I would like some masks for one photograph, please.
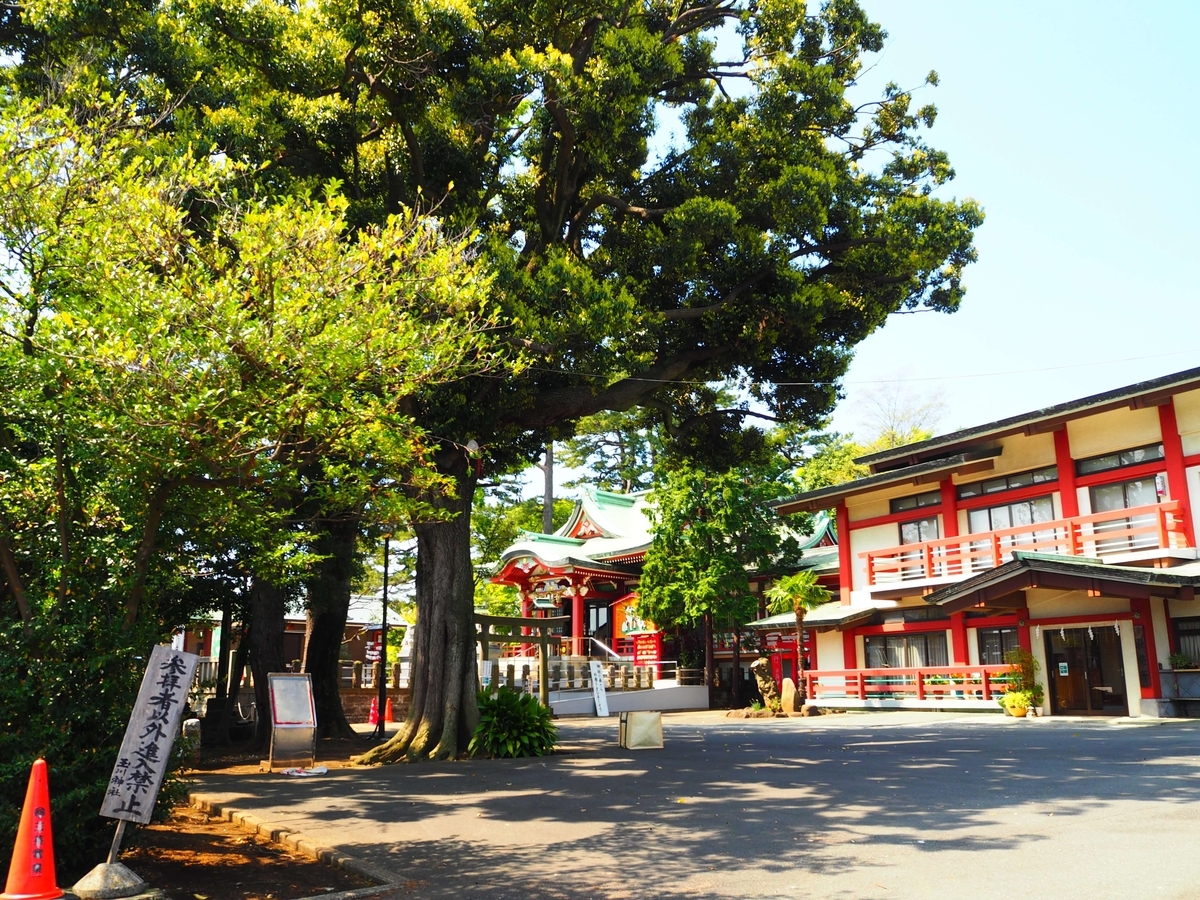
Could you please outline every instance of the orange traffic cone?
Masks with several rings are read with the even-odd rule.
[[[392,699],[390,697],[386,699],[385,714],[384,719],[385,723],[392,723],[395,721],[394,716]]]
[[[56,880],[48,785],[47,765],[44,759],[37,759],[33,765],[19,825],[5,891],[0,896],[0,900],[53,900],[64,897],[64,893],[56,884]]]
[[[374,725],[378,724],[379,719],[378,698],[372,698],[372,700],[368,720],[368,724]]]

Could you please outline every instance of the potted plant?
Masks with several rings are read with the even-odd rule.
[[[1017,717],[1024,717],[1031,708],[1035,709],[1041,706],[1043,699],[1043,688],[1036,678],[1040,665],[1029,650],[1015,649],[1004,654],[1005,663],[1013,666],[1005,692],[1001,695],[998,701],[1000,705],[1007,713]]]
[[[1021,690],[1009,690],[1000,696],[999,702],[1007,713],[1015,717],[1025,717],[1029,709],[1038,705],[1032,692]]]

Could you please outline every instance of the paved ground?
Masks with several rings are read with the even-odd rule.
[[[1200,721],[1041,719],[1027,722],[998,716],[880,713],[783,720],[727,720],[714,713],[666,715],[665,750],[629,752],[616,747],[616,720],[569,720],[560,725],[566,752],[547,759],[467,762],[336,771],[325,777],[215,776],[202,778],[198,792],[398,873],[406,885],[379,897],[476,898],[794,898],[1200,898]]]

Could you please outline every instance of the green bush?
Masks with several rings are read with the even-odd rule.
[[[69,884],[105,858],[116,822],[98,815],[137,692],[153,638],[123,636],[116,625],[95,619],[85,623],[36,621],[26,633],[17,622],[0,623],[0,639],[7,651],[0,654],[0,846],[11,852],[32,764],[40,756],[47,761],[57,869],[60,884]],[[159,817],[186,787],[173,776],[160,794]]]
[[[496,694],[480,693],[478,699],[480,720],[468,748],[472,755],[482,753],[498,758],[508,758],[549,755],[555,749],[557,736],[550,709],[541,705],[536,697],[502,686]]]
[[[1038,707],[1042,705],[1044,697],[1043,687],[1037,680],[1037,673],[1041,666],[1031,652],[1021,649],[1014,649],[1003,654],[1005,663],[1014,666],[1014,670],[1010,673],[1005,693],[998,698],[999,704],[1006,709],[1012,706]]]

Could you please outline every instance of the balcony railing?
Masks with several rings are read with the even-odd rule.
[[[1095,557],[1153,549],[1182,548],[1187,547],[1179,500],[1081,516],[869,551],[859,555],[867,560],[868,583],[871,587],[918,580],[962,577],[997,566],[1011,560],[1014,549],[1074,556]]]
[[[993,701],[1006,690],[1012,665],[953,665],[933,667],[809,670],[804,673],[808,698],[818,704],[837,705],[837,700],[874,701],[901,701],[910,700],[949,705],[978,705],[983,701]]]

